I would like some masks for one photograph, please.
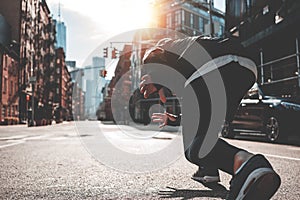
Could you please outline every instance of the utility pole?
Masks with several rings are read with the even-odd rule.
[[[210,23],[210,31],[211,37],[214,37],[215,33],[214,32],[214,25],[212,17],[212,0],[209,0],[209,9]]]
[[[296,59],[297,63],[298,75],[298,87],[300,91],[300,65],[299,50],[299,46],[298,39],[297,37],[295,41],[296,49]]]
[[[28,120],[28,126],[31,127],[29,126],[34,126],[35,110],[34,93],[35,89],[36,77],[32,75],[30,78],[29,82],[30,82],[32,88],[31,109],[31,116],[29,116],[27,117],[32,119],[30,120]]]

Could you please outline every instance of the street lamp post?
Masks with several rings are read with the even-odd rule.
[[[36,79],[35,75],[34,77],[35,60],[35,51],[33,50],[31,50],[31,66],[30,71],[29,84],[31,84],[31,102],[31,109],[32,110],[28,110],[28,117],[27,115],[28,121],[28,127],[33,126],[34,126],[34,90]],[[30,112],[31,111],[31,114]]]
[[[298,87],[300,92],[300,64],[299,51],[299,47],[298,38],[296,38],[295,44],[296,42],[295,46],[296,44],[296,58],[297,62],[298,76]]]
[[[211,30],[210,31],[211,37],[214,37],[215,33],[214,32],[214,25],[212,17],[212,0],[209,0],[209,9],[210,23],[210,28]]]
[[[35,113],[34,104],[34,94],[35,86],[36,78],[35,76],[31,76],[29,81],[32,87],[32,92],[31,107],[31,116],[27,116],[31,118],[30,123],[29,121],[28,126],[34,126],[34,117]]]

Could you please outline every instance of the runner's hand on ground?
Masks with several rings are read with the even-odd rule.
[[[176,121],[177,116],[176,115],[165,112],[166,113],[153,113],[151,118],[153,122],[157,123],[161,123],[163,124],[159,125],[159,128],[161,128],[167,125],[168,125],[168,120],[172,121]]]

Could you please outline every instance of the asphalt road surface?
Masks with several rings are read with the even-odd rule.
[[[189,178],[198,168],[185,160],[180,142],[181,135],[177,135],[176,130],[169,130],[159,133],[148,132],[139,127],[117,126],[108,123],[104,124],[97,121],[87,121],[78,123],[71,122],[49,126],[29,128],[23,125],[9,126],[0,126],[0,199],[225,199],[229,186],[230,176],[221,172],[221,183],[218,187],[212,188],[205,187]],[[300,183],[300,147],[296,145],[282,144],[274,144],[262,142],[242,140],[226,140],[229,142],[252,152],[265,154],[281,177],[282,184],[279,190],[272,199],[277,200],[296,200],[300,199],[299,187]],[[141,162],[137,158],[147,159],[147,155],[156,155],[157,151],[161,155],[160,159],[168,160],[164,163],[153,158],[153,163]],[[118,152],[125,152],[125,155],[136,155],[132,157],[124,157]],[[167,149],[171,149],[178,144],[178,149],[173,149],[172,153]],[[127,132],[134,133],[128,136]]]

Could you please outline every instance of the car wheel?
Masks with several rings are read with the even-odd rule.
[[[234,138],[235,135],[230,126],[228,122],[225,122],[222,129],[221,133],[222,137],[226,138],[230,138],[230,139]]]
[[[266,120],[266,127],[265,125],[266,133],[267,137],[269,141],[273,142],[278,141],[280,133],[280,125],[279,121],[276,117],[272,116],[270,117]]]

